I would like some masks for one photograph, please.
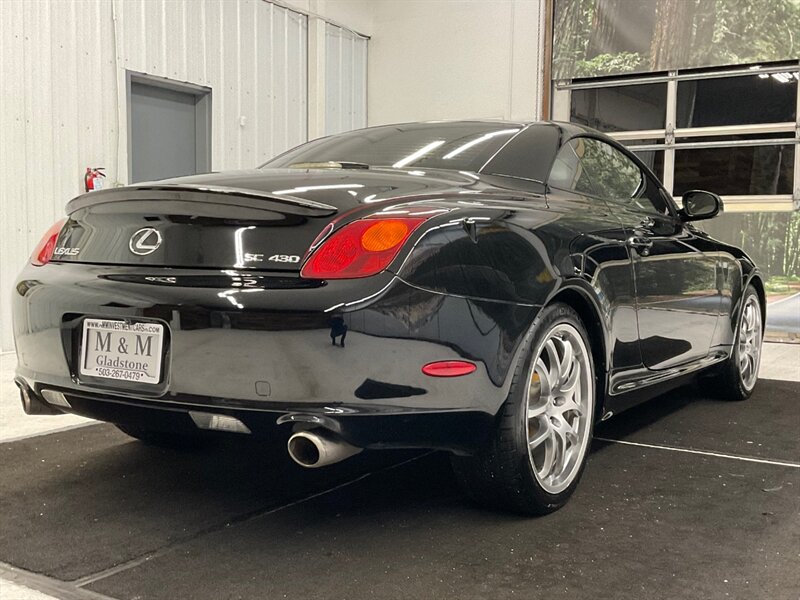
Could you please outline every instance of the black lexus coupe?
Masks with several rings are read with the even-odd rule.
[[[18,366],[16,378],[27,413],[71,412],[114,423],[127,434],[150,443],[173,444],[209,435],[209,430],[287,437],[290,457],[304,467],[323,467],[365,449],[428,448],[449,450],[456,474],[469,494],[482,503],[525,513],[545,513],[561,507],[575,489],[585,464],[594,423],[697,376],[724,399],[744,400],[757,381],[765,306],[762,276],[743,251],[710,238],[691,223],[717,215],[721,199],[705,191],[686,192],[680,209],[645,164],[613,140],[587,128],[552,122],[461,121],[373,127],[308,142],[251,171],[209,174],[103,190],[80,196],[67,203],[66,216],[47,232],[16,282],[12,307]]]

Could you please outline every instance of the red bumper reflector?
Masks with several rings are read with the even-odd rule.
[[[466,375],[475,371],[477,367],[474,363],[463,361],[437,361],[426,364],[422,368],[422,372],[428,376],[439,377],[454,377]]]

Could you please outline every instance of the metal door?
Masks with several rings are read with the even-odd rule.
[[[129,136],[130,144],[130,181],[135,182],[155,180],[210,171],[209,150],[207,146],[207,93],[199,93],[194,90],[180,90],[173,86],[156,85],[140,81],[131,81],[129,98],[130,116]]]

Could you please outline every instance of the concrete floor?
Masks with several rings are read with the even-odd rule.
[[[5,600],[52,600],[53,597],[17,584],[9,580],[0,579],[0,599]]]
[[[12,353],[0,353],[0,443],[84,425],[91,423],[88,419],[72,415],[49,415],[33,416],[25,415],[22,409],[18,390],[13,382],[16,365],[16,355]],[[5,600],[1,595],[0,599]]]
[[[212,572],[219,581],[208,585],[203,597],[258,597],[257,577],[244,570],[251,583],[230,579],[243,568],[231,566],[228,572],[216,568],[230,561],[269,560],[291,573],[296,569],[291,560],[285,565],[286,549],[281,545],[259,543],[275,536],[287,537],[287,547],[304,561],[329,561],[354,571],[355,582],[344,583],[327,597],[355,597],[359,578],[367,583],[381,580],[380,569],[386,569],[387,581],[398,582],[390,554],[383,558],[379,546],[374,549],[375,562],[354,546],[352,558],[336,543],[355,543],[368,549],[380,537],[414,546],[400,547],[401,557],[407,558],[417,553],[416,560],[403,566],[413,572],[429,573],[432,577],[441,565],[428,564],[432,557],[443,558],[434,546],[439,540],[453,553],[466,561],[465,550],[479,542],[486,545],[487,561],[496,561],[491,552],[508,553],[510,546],[518,546],[518,552],[531,552],[530,560],[548,568],[548,556],[562,555],[564,549],[547,545],[549,554],[536,554],[536,548],[518,538],[518,532],[503,544],[502,531],[508,529],[510,520],[469,508],[455,495],[448,469],[437,454],[414,458],[411,463],[403,463],[403,457],[369,458],[323,474],[305,471],[296,474],[291,465],[264,465],[257,494],[249,495],[237,488],[249,486],[261,467],[240,465],[241,449],[213,456],[218,465],[206,470],[209,457],[185,457],[152,453],[106,425],[73,431],[93,422],[73,416],[31,417],[22,413],[13,383],[14,354],[0,354],[0,449],[22,454],[41,453],[41,468],[57,469],[40,475],[42,488],[30,488],[25,493],[35,503],[42,498],[51,508],[42,510],[44,519],[57,512],[72,485],[86,486],[98,499],[78,497],[64,512],[95,514],[94,522],[108,522],[99,528],[91,522],[77,529],[71,517],[63,525],[31,522],[30,534],[84,544],[80,563],[52,577],[33,575],[43,550],[33,552],[29,571],[0,563],[0,600],[42,600],[48,598],[164,597],[163,578],[190,569]],[[708,584],[708,593],[693,597],[738,597],[725,591],[728,582],[736,582],[738,591],[750,590],[748,597],[797,598],[794,588],[775,588],[767,596],[766,583],[759,590],[739,578],[734,563],[750,543],[749,552],[764,552],[765,570],[787,558],[797,560],[798,516],[797,493],[786,473],[798,472],[800,457],[796,451],[797,424],[800,422],[793,400],[800,388],[784,387],[792,391],[764,419],[777,419],[778,423],[754,424],[757,420],[744,413],[727,414],[728,405],[686,402],[677,397],[624,414],[599,431],[586,479],[579,488],[586,491],[555,516],[535,521],[531,533],[544,539],[562,539],[563,545],[578,543],[581,538],[562,536],[562,526],[573,527],[568,520],[554,530],[550,524],[561,523],[564,515],[593,514],[592,520],[578,527],[598,527],[597,552],[603,553],[603,537],[610,536],[609,544],[639,518],[639,511],[652,510],[656,526],[660,519],[684,530],[688,553],[711,551],[701,546],[692,548],[706,522],[725,517],[740,518],[733,505],[729,512],[723,491],[747,508],[755,501],[764,504],[760,513],[773,520],[783,511],[793,515],[794,523],[785,531],[775,530],[786,547],[773,556],[775,539],[767,543],[752,528],[756,522],[743,525],[750,537],[732,549],[728,577],[706,556],[704,565],[721,579]],[[800,344],[765,344],[760,376],[764,379],[800,382]],[[474,582],[476,596],[514,596],[515,586],[525,581],[523,572],[511,549],[509,568],[516,568],[493,580],[490,570],[483,574],[490,579]],[[414,575],[407,590],[395,588],[396,596],[455,595],[454,587],[421,587],[425,575]],[[242,519],[250,523],[251,517],[238,515],[271,515],[276,510],[287,513],[279,521],[252,521],[255,537],[247,536],[248,526],[232,538],[224,533]],[[681,507],[711,503],[712,508],[705,517],[680,513]],[[784,445],[771,446],[768,431],[776,426],[787,429]],[[453,569],[461,579],[469,571],[485,571],[479,562],[471,566],[454,562]],[[192,576],[180,576],[183,597],[194,596]],[[609,569],[593,562],[572,565],[601,575]],[[61,465],[69,474],[63,494],[52,488],[64,473]],[[675,472],[689,472],[689,482],[671,482]],[[714,536],[729,525],[726,521],[708,530],[705,535]],[[176,545],[183,551],[149,562]],[[616,597],[643,597],[634,587]],[[611,509],[628,525],[607,521]],[[406,543],[400,533],[409,527],[416,532]],[[313,545],[294,548],[305,533]],[[622,504],[616,504],[614,490],[625,490]],[[352,532],[378,528],[365,539]],[[648,477],[630,479],[627,473],[648,472]],[[478,528],[474,542],[469,542],[468,527]],[[131,502],[121,516],[115,504]],[[35,444],[36,436],[62,431]],[[185,481],[186,473],[196,472],[200,480]],[[642,556],[645,563],[670,557]],[[574,550],[560,559],[575,562]],[[141,472],[142,462],[159,466]],[[747,410],[747,403],[735,405],[734,410]],[[770,505],[783,493],[783,504]],[[345,530],[333,525],[344,518]],[[60,582],[78,579],[80,586]],[[24,466],[32,481],[37,475]],[[274,575],[280,592],[281,575]],[[736,436],[728,435],[731,427],[737,428]],[[781,416],[775,411],[792,407]],[[707,487],[719,476],[718,486]],[[549,589],[559,598],[562,590]],[[292,508],[304,502],[305,510]],[[585,597],[580,589],[573,597]],[[738,535],[739,528],[725,534]],[[329,501],[317,500],[324,493]],[[392,597],[392,594],[377,594],[378,597]]]

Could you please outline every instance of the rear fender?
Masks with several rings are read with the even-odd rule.
[[[572,307],[579,315],[587,331],[595,368],[595,372],[597,399],[595,409],[596,419],[600,419],[604,413],[605,395],[608,388],[608,380],[610,367],[612,360],[610,349],[613,345],[609,337],[610,326],[601,315],[608,314],[602,310],[596,295],[590,285],[581,279],[574,279],[561,288],[546,303],[562,302]]]

